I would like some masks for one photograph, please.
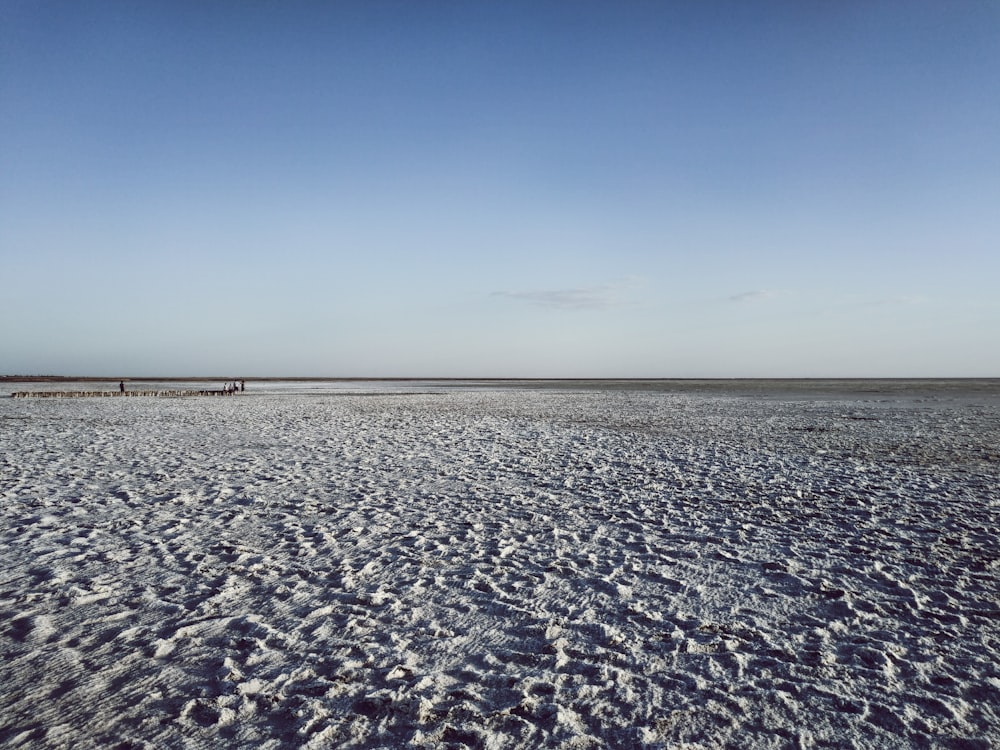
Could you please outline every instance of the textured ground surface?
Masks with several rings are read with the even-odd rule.
[[[986,748],[1000,746],[1000,410],[995,399],[939,395],[794,399],[632,391],[497,390],[299,394],[277,391],[228,399],[0,400],[0,746],[35,748],[388,747]]]

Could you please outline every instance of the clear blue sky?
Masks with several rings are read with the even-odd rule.
[[[361,2],[58,2],[1,0],[0,13],[0,374],[663,377],[830,376],[1000,376],[1000,3],[991,1],[805,2]]]

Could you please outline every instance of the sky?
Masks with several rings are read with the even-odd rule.
[[[0,374],[378,377],[997,377],[1000,368],[1000,3],[989,0],[867,2],[580,1],[277,2],[0,0]]]

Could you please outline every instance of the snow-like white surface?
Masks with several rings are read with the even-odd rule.
[[[673,392],[433,388],[335,392],[276,387],[232,398],[146,399],[0,399],[0,644],[0,744],[7,747],[242,748],[340,747],[985,748],[1000,746],[1000,407],[996,398],[922,397],[795,399]]]

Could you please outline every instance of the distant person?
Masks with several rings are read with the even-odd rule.
[[[245,380],[241,380],[240,383],[240,392],[245,392]]]
[[[125,392],[125,388],[123,380],[119,382],[119,389],[120,393],[124,393]]]

